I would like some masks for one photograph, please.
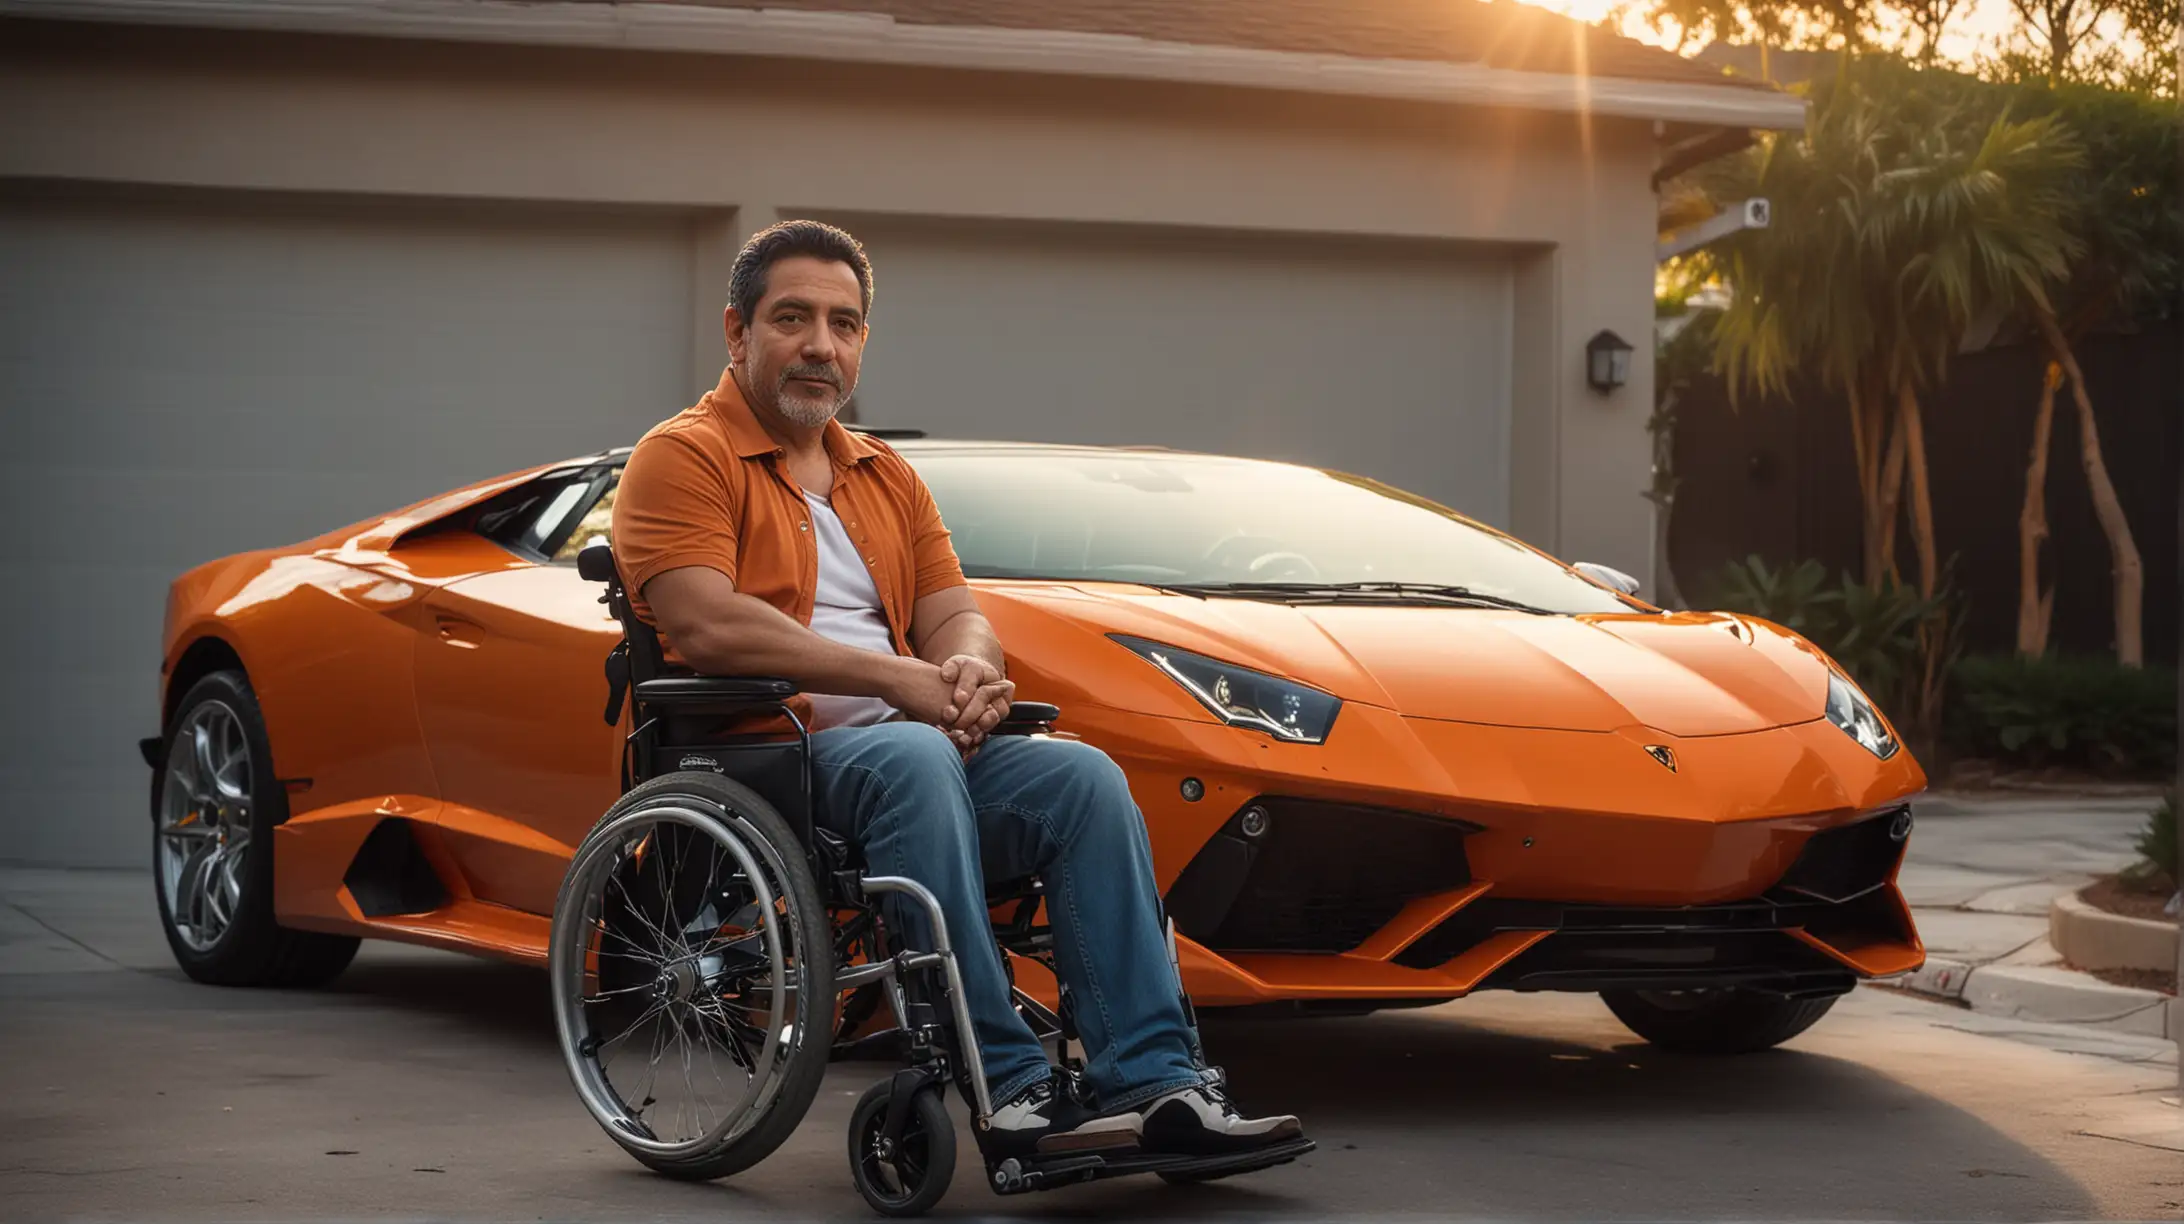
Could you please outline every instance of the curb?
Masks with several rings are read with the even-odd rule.
[[[1988,965],[1974,969],[1966,978],[1961,999],[1975,1011],[2021,1019],[2079,1024],[2156,1037],[2171,1037],[2172,1017],[2172,997],[2155,991],[2110,985],[2088,975],[2056,966],[2016,965]]]
[[[2174,924],[2113,914],[2094,907],[2072,891],[2057,896],[2050,906],[2049,940],[2067,963],[2087,969],[2173,970],[2178,964],[2179,928]]]
[[[2043,939],[2014,955],[2009,963],[1976,964],[1931,956],[1917,971],[1879,979],[1875,982],[1935,999],[1959,1003],[1979,1013],[2050,1023],[2067,1023],[2184,1042],[2184,1002],[2159,992],[2112,985],[2054,962],[2059,958]]]
[[[1896,977],[1880,979],[1883,983],[1913,992],[1952,1001],[1962,999],[1967,981],[1974,967],[1965,962],[1929,956],[1921,967]]]

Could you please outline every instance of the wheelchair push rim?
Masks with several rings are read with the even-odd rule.
[[[688,795],[665,795],[620,814],[589,837],[576,853],[553,923],[549,969],[557,1028],[571,1079],[587,1110],[625,1149],[668,1162],[703,1155],[734,1143],[763,1118],[782,1087],[784,1066],[806,1034],[810,994],[798,949],[812,946],[829,955],[827,940],[806,938],[805,917],[787,900],[786,866],[766,839],[734,814]]]

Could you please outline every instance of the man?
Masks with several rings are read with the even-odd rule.
[[[1097,749],[1069,740],[990,736],[1013,696],[998,638],[975,604],[931,495],[909,465],[885,445],[847,431],[834,419],[856,386],[872,297],[872,267],[851,235],[815,221],[787,221],[754,235],[733,264],[724,326],[732,362],[714,392],[649,432],[631,454],[616,497],[613,541],[637,613],[660,630],[670,658],[703,673],[785,676],[807,691],[820,819],[861,846],[872,872],[913,878],[937,894],[952,934],[996,1113],[984,1143],[999,1155],[1126,1148],[1185,1153],[1246,1152],[1300,1136],[1295,1117],[1244,1118],[1200,1065],[1166,947],[1148,842],[1121,769]],[[1092,1104],[1077,1101],[1013,1006],[999,952],[988,937],[983,881],[1036,873],[1045,880],[1058,969],[1085,1046]],[[907,921],[909,938],[922,942],[922,923]]]

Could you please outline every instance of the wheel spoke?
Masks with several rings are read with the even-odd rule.
[[[201,845],[189,855],[182,866],[176,889],[177,908],[182,912],[177,916],[198,935],[199,939],[209,941],[205,933],[208,897],[204,877],[218,849],[217,844],[208,842]]]
[[[218,771],[213,758],[212,734],[204,719],[200,719],[191,726],[191,756],[194,774],[194,785],[193,790],[208,797],[218,788],[217,775]]]
[[[597,994],[580,997],[580,1002],[589,1005],[596,1005],[614,997],[643,992],[648,992],[654,989],[653,982],[642,982],[630,986],[601,990]]]
[[[223,869],[220,878],[223,900],[223,924],[230,922],[240,911],[242,896],[242,887],[240,877],[242,859],[239,846],[231,841],[222,854]]]
[[[196,814],[192,812],[179,821],[165,825],[159,831],[161,836],[181,842],[190,842],[214,839],[218,836],[217,830],[197,820]]]
[[[608,1048],[620,1042],[665,1010],[667,1004],[663,1001],[651,1005],[620,1032],[600,1043],[594,1056],[603,1066],[606,1060],[604,1056]]]
[[[223,798],[236,803],[248,799],[249,763],[247,746],[242,739],[240,726],[231,720],[223,720],[219,739],[215,746],[218,764],[212,779],[215,788]]]
[[[657,962],[665,960],[677,953],[680,946],[648,917],[637,899],[617,875],[609,875],[607,886],[611,889],[620,889],[629,913],[644,927],[646,932],[658,943],[660,955]],[[624,940],[629,938],[625,935],[621,935]]]

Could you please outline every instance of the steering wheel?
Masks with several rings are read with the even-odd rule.
[[[1239,573],[1252,581],[1314,581],[1320,577],[1317,567],[1308,557],[1287,547],[1282,540],[1238,531],[1219,539],[1202,554],[1201,562],[1231,573]]]
[[[1319,580],[1320,574],[1316,566],[1308,557],[1296,551],[1280,550],[1265,553],[1253,559],[1246,568],[1252,582],[1309,582]]]

